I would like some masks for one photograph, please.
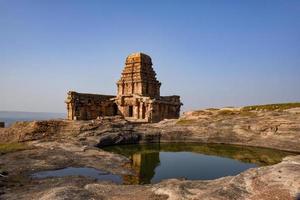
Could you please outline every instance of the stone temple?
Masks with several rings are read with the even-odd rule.
[[[120,79],[117,83],[117,96],[109,95],[78,93],[69,90],[66,102],[69,120],[90,120],[105,116],[111,116],[120,115],[129,121],[148,122],[157,122],[166,119],[178,118],[180,114],[180,108],[182,104],[180,101],[180,96],[172,95],[174,96],[160,96],[160,89],[161,83],[156,78],[156,74],[152,67],[152,62],[151,57],[143,53],[133,53],[126,58],[125,66]]]

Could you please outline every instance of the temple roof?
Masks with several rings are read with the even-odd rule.
[[[135,52],[137,53],[133,53],[127,56],[126,61],[126,63],[139,62],[147,63],[152,64],[151,57],[141,52]]]

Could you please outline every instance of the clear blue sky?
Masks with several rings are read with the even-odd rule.
[[[116,94],[116,82],[119,78],[127,55],[133,52],[141,51],[151,56],[158,79],[162,82],[161,95],[179,94],[182,98],[185,110],[210,107],[235,106],[281,102],[300,101],[300,1],[282,0],[242,0],[238,1],[224,0],[200,0],[196,1],[156,0],[143,1],[109,0],[105,1],[97,0],[48,0],[0,0],[0,110],[66,112],[64,101],[68,90],[95,93]]]

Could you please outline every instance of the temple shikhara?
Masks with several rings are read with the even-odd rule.
[[[68,92],[67,100],[65,101],[67,105],[68,117],[69,120],[87,120],[96,119],[103,116],[109,116],[120,115],[131,121],[152,122],[157,122],[166,119],[178,118],[180,114],[180,108],[182,104],[180,101],[180,96],[172,95],[174,96],[160,96],[160,89],[161,83],[156,78],[156,74],[152,66],[152,61],[149,55],[141,53],[136,53],[129,55],[126,59],[125,66],[120,79],[117,83],[117,96],[109,95],[78,93],[73,91]]]

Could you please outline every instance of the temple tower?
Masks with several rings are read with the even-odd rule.
[[[156,78],[156,74],[152,67],[152,62],[151,57],[147,55],[142,53],[134,53],[129,55],[126,59],[125,66],[121,75],[121,77],[117,84],[118,91],[117,94],[119,96],[125,95],[126,96],[135,94],[143,96],[154,97],[160,97],[160,88],[161,84]]]

